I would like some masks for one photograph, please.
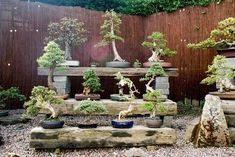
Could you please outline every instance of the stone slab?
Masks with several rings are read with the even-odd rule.
[[[60,65],[64,66],[77,67],[79,66],[80,62],[79,61],[71,60],[66,60],[65,62]]]
[[[143,104],[146,102],[141,99],[137,99],[133,101],[129,102],[111,101],[113,100],[107,99],[101,99],[100,102],[103,102],[106,107],[108,111],[106,114],[107,115],[118,115],[119,112],[123,110],[126,110],[130,104],[132,104],[134,108],[133,115],[144,115],[149,114],[149,111],[145,110],[143,106]],[[73,111],[74,106],[79,104],[80,101],[76,101],[75,99],[69,99],[64,101],[65,103],[58,106],[57,104],[58,111],[59,110],[60,110],[62,114],[69,115],[73,115],[77,114],[77,113]],[[157,112],[156,115],[163,115],[161,116],[169,115],[169,116],[178,114],[177,113],[177,104],[174,102],[168,99],[164,102],[163,101],[164,107],[165,105],[166,111],[164,112]],[[42,110],[41,113],[49,113],[45,110]],[[105,115],[104,113],[103,115]]]
[[[65,76],[54,76],[53,78],[55,82],[62,82],[69,81],[69,77]]]
[[[160,89],[154,88],[160,91],[161,93],[161,94],[165,95],[169,95],[169,89]]]
[[[169,83],[157,83],[159,84],[155,84],[155,88],[158,89],[169,89],[170,86]]]
[[[222,107],[225,114],[235,114],[235,100],[222,100]]]
[[[230,115],[225,115],[228,126],[229,127],[235,127],[235,114],[228,114]]]
[[[169,77],[157,77],[156,76],[155,81],[156,84],[161,83],[168,83],[169,81]]]
[[[31,130],[31,134],[30,147],[33,148],[40,149],[63,148],[88,148],[109,147],[137,147],[153,145],[158,145],[162,144],[166,145],[171,145],[176,143],[176,131],[171,128],[159,128],[155,129],[142,126],[135,126],[129,129],[120,129],[114,128],[110,126],[106,127],[100,127],[93,129],[81,129],[77,127],[66,127],[59,129],[43,129],[42,127],[38,127]]]

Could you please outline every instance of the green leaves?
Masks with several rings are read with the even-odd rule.
[[[11,88],[4,90],[0,88],[0,104],[4,103],[8,100],[17,100],[22,102],[26,100],[26,97],[23,95],[19,93],[21,93],[19,89],[16,87],[11,87]]]
[[[77,113],[78,112],[85,114],[89,114],[89,115],[97,113],[102,113],[107,112],[107,110],[103,103],[96,101],[88,100],[84,100],[82,101],[77,105],[74,107],[74,109]]]
[[[87,69],[89,70],[85,71],[83,78],[84,81],[83,84],[84,87],[88,87],[94,92],[102,91],[101,90],[101,88],[100,79],[97,75],[93,69]]]
[[[141,78],[140,81],[147,81],[151,79],[152,77],[161,76],[167,76],[167,75],[162,67],[159,63],[154,63],[154,65],[153,63],[147,71],[144,78]]]

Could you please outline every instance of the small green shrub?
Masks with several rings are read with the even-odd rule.
[[[100,79],[97,75],[95,71],[93,69],[89,69],[85,71],[83,78],[84,81],[82,85],[83,85],[84,88],[88,88],[92,90],[94,92],[102,91],[101,90],[101,86]],[[89,93],[90,92],[86,93],[89,94]]]

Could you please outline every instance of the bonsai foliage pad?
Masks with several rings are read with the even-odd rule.
[[[217,96],[221,98],[222,99],[226,99],[235,100],[235,91],[232,91],[228,92],[222,92],[224,93],[218,92],[210,92],[209,94]]]
[[[87,95],[79,94],[75,94],[75,99],[78,100],[88,100],[86,99],[95,100],[100,100],[100,95],[98,94],[91,94]]]

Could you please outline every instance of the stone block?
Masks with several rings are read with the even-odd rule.
[[[235,128],[234,127],[230,127],[229,129],[231,142],[234,144],[235,144]]]
[[[169,95],[169,89],[158,89],[161,93],[161,94],[165,95]]]
[[[170,127],[171,128],[172,127],[173,117],[174,116],[164,116],[163,121],[163,127]]]
[[[185,136],[184,138],[186,142],[191,142],[195,139],[196,133],[198,127],[200,122],[200,118],[196,118],[191,121],[193,122],[189,122],[191,123],[187,125],[187,130],[186,128]]]
[[[56,88],[60,88],[65,89],[66,88],[70,88],[70,84],[71,86],[70,82],[62,81],[58,81],[60,82],[53,82],[53,83]]]
[[[169,81],[169,77],[156,77],[155,80],[155,84],[162,83],[168,83]]]
[[[47,149],[60,148],[87,148],[110,147],[137,147],[153,145],[157,145],[164,144],[171,145],[176,143],[176,131],[171,128],[159,128],[155,129],[142,126],[135,126],[129,129],[119,129],[107,126],[109,127],[100,127],[92,129],[81,129],[77,127],[66,127],[59,129],[43,129],[42,127],[38,127],[31,130],[31,134],[30,145],[31,148],[42,149],[49,148]]]
[[[235,100],[222,100],[222,105],[221,103],[224,113],[227,114],[235,114]]]
[[[231,114],[229,115],[225,115],[228,126],[229,127],[235,127],[235,114]]]
[[[79,61],[72,60],[68,60],[66,61],[60,65],[64,66],[75,67],[78,67],[80,63]]]
[[[170,86],[169,83],[156,83],[155,85],[155,89],[169,89]]]
[[[65,82],[70,81],[68,76],[54,76],[54,81],[57,82]]]

